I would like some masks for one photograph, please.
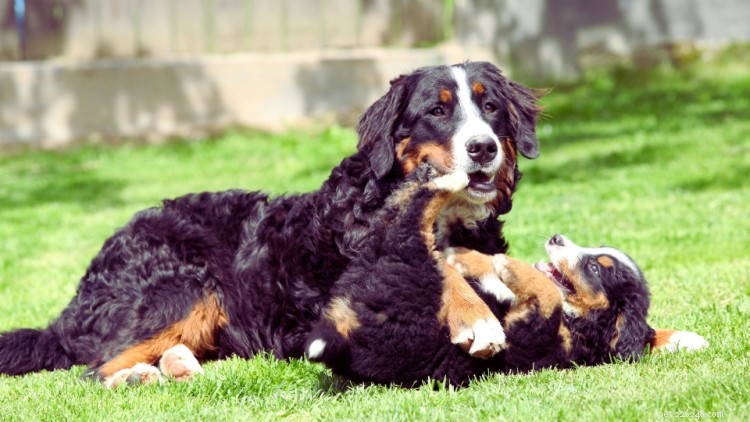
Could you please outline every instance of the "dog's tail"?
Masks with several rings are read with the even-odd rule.
[[[324,363],[335,371],[348,369],[350,351],[347,339],[343,336],[329,320],[322,318],[308,336],[305,346],[305,354],[309,361]]]
[[[20,329],[0,334],[0,374],[13,375],[21,375],[42,370],[69,369],[73,364],[73,360],[65,350],[59,337],[50,329],[39,330],[35,329]]]

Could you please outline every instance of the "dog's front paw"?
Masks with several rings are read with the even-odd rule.
[[[461,191],[469,185],[469,177],[467,173],[462,171],[456,171],[433,179],[431,183],[434,185],[435,189],[447,191],[453,193]]]
[[[407,177],[407,180],[412,180],[417,182],[421,184],[426,183],[435,178],[439,175],[437,171],[430,164],[423,162],[418,165]]]
[[[133,367],[120,370],[103,380],[104,385],[108,388],[114,388],[124,384],[130,385],[145,384],[154,384],[162,381],[161,372],[154,366],[144,363],[136,363]]]
[[[486,274],[479,277],[478,281],[482,291],[493,296],[499,303],[508,302],[512,304],[516,302],[516,296],[512,290],[495,274]]]
[[[159,367],[162,373],[176,381],[186,381],[191,380],[194,376],[204,374],[202,367],[189,348],[183,345],[177,345],[164,352],[159,362]]]
[[[474,357],[486,359],[491,357],[503,350],[506,346],[506,337],[502,325],[495,317],[476,321],[471,327],[461,330],[456,336],[451,339],[452,343],[457,345]]]
[[[461,256],[465,254],[470,251],[466,248],[456,247],[447,247],[443,252],[447,263],[453,267],[458,273],[465,277],[470,275],[469,273],[470,269],[468,265],[464,261]]]
[[[501,280],[505,281],[510,279],[514,274],[513,266],[515,262],[505,254],[497,254],[492,256],[492,263],[494,268],[494,272]]]

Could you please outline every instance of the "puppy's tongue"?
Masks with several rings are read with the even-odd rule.
[[[552,279],[557,278],[561,276],[559,272],[551,263],[537,262],[539,263],[534,264],[534,268],[543,273],[549,278]]]
[[[553,282],[557,286],[565,291],[569,292],[572,290],[572,286],[562,273],[553,265],[551,263],[547,263],[539,262],[534,265],[535,269],[541,272]]]

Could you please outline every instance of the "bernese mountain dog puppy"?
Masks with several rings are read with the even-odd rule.
[[[425,67],[392,80],[389,91],[364,112],[358,127],[358,150],[339,164],[317,192],[271,198],[263,193],[237,190],[186,195],[140,212],[106,241],[82,277],[74,299],[46,329],[17,329],[0,335],[0,373],[14,375],[88,364],[90,375],[113,386],[125,380],[151,382],[158,377],[157,362],[171,362],[183,369],[181,357],[191,355],[203,360],[236,356],[248,358],[261,351],[269,351],[279,358],[302,357],[306,337],[330,300],[332,287],[353,260],[359,257],[388,197],[420,163],[427,163],[441,175],[457,171],[467,173],[470,182],[445,205],[439,221],[443,246],[465,247],[493,255],[507,250],[498,216],[508,212],[519,176],[516,151],[530,159],[539,155],[536,136],[537,98],[531,90],[507,79],[490,63],[471,62],[448,66]],[[445,284],[445,324],[453,340],[473,354],[480,356],[495,354],[505,342],[498,319],[462,277]]]
[[[408,182],[390,201],[379,224],[368,239],[360,255],[340,278],[332,292],[332,298],[306,342],[306,354],[310,360],[324,363],[336,373],[354,381],[382,383],[411,387],[429,379],[442,380],[457,386],[464,386],[473,378],[488,372],[522,372],[549,367],[566,368],[575,365],[595,365],[609,362],[613,359],[635,360],[652,347],[665,347],[665,343],[646,322],[649,305],[649,293],[643,273],[634,261],[623,252],[610,247],[581,248],[560,234],[554,236],[545,244],[551,263],[533,266],[501,254],[490,255],[464,248],[439,249],[441,232],[435,227],[444,206],[455,192],[460,192],[470,180],[465,173],[455,172],[424,183]],[[468,278],[502,322],[507,340],[507,348],[495,356],[473,357],[454,345],[445,324],[446,288],[452,278]],[[681,333],[682,339],[692,336],[693,342],[682,344],[683,348],[700,348],[706,343],[701,337],[691,333]]]

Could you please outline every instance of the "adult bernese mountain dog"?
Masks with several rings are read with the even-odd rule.
[[[637,359],[651,348],[664,347],[667,343],[646,322],[649,305],[649,293],[643,273],[631,258],[619,250],[609,247],[581,248],[563,236],[555,235],[545,244],[551,263],[533,266],[501,254],[490,255],[466,248],[438,248],[440,232],[433,230],[443,209],[453,194],[464,189],[469,180],[467,174],[458,172],[437,177],[428,182],[411,181],[405,184],[384,209],[379,225],[375,226],[359,257],[353,261],[332,290],[332,298],[305,344],[308,359],[326,363],[335,373],[356,381],[383,383],[411,387],[429,379],[442,380],[461,387],[474,378],[490,371],[512,373],[552,367],[565,368],[575,365],[596,365],[612,361],[613,357],[628,361]],[[490,305],[503,324],[507,338],[507,348],[495,356],[484,359],[467,354],[450,341],[450,335],[443,320],[445,313],[445,286],[450,278],[470,279],[475,289]],[[697,334],[662,332],[689,341],[681,345],[686,348],[702,347],[706,342]]]
[[[397,186],[423,162],[443,175],[458,170],[467,174],[470,182],[445,205],[439,221],[443,246],[465,247],[492,255],[507,251],[498,216],[511,210],[511,197],[519,180],[516,151],[528,158],[537,158],[536,118],[539,111],[533,91],[507,79],[490,63],[473,62],[422,68],[394,79],[388,92],[365,111],[358,125],[358,150],[339,164],[319,190],[305,194],[272,198],[263,193],[235,190],[216,193],[189,194],[140,212],[106,241],[81,280],[76,295],[58,318],[45,329],[20,329],[0,335],[0,373],[14,375],[88,364],[88,374],[113,386],[125,380],[147,382],[156,378],[156,362],[178,367],[183,355],[193,355],[202,360],[237,356],[246,358],[267,350],[280,358],[302,357],[305,339],[331,299],[331,289],[353,259],[359,256],[383,205]],[[463,279],[454,278],[444,286],[445,324],[453,340],[474,356],[495,354],[505,343],[501,325],[492,312]]]

